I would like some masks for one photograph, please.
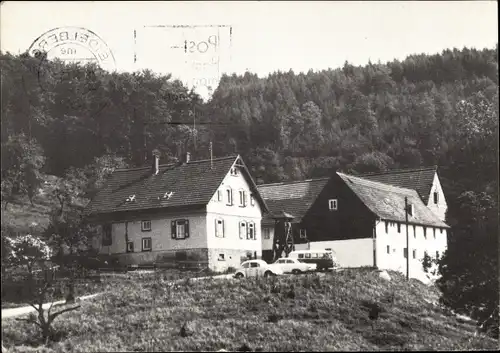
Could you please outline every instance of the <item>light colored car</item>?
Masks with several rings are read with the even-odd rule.
[[[271,265],[264,261],[256,259],[257,260],[250,260],[243,262],[239,268],[234,275],[235,278],[252,277],[262,276],[265,277],[274,276],[283,274],[283,271],[278,266]]]
[[[281,258],[276,261],[273,265],[281,268],[284,273],[290,273],[297,274],[305,272],[315,271],[317,268],[317,264],[313,263],[304,263],[295,258]]]

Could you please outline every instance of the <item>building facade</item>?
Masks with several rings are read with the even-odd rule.
[[[123,265],[137,265],[158,264],[182,262],[207,267],[216,271],[222,271],[230,267],[238,267],[242,260],[261,257],[262,251],[260,236],[262,213],[267,211],[265,203],[259,194],[257,188],[240,156],[234,156],[210,160],[190,161],[188,156],[183,163],[160,165],[158,155],[151,167],[116,170],[110,177],[105,185],[87,207],[87,212],[94,222],[102,225],[102,234],[93,245],[100,249],[100,253],[116,259]]]

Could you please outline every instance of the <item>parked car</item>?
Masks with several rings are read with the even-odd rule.
[[[240,268],[238,268],[234,275],[235,278],[252,277],[262,276],[265,277],[274,276],[283,274],[283,271],[278,266],[271,265],[266,262],[262,260],[247,260],[241,264]]]
[[[296,250],[298,251],[293,251],[289,254],[289,258],[296,259],[302,263],[315,264],[317,265],[317,270],[321,271],[322,270],[337,267],[336,260],[332,252],[327,250]]]
[[[317,269],[317,265],[314,263],[307,263],[301,262],[295,258],[282,258],[278,260],[273,264],[281,268],[284,273],[289,273],[298,274],[304,272],[314,271]]]

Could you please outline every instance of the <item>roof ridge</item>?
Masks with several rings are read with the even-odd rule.
[[[419,171],[430,170],[437,170],[438,166],[434,165],[432,166],[416,168],[397,169],[389,170],[384,172],[380,172],[370,173],[360,174],[360,176],[371,176],[388,174],[399,173],[403,173]]]
[[[368,183],[375,184],[373,187],[385,190],[388,188],[392,190],[393,192],[402,194],[404,193],[408,193],[407,191],[413,192],[417,192],[417,196],[418,196],[418,192],[414,189],[398,187],[393,185],[367,179],[365,179],[361,177],[343,173],[339,172],[337,172],[338,174],[343,175],[349,178],[350,177],[363,180],[363,181]],[[379,187],[383,185],[383,188]]]
[[[113,171],[117,172],[141,170],[151,169],[151,166],[142,166],[144,167],[126,168],[117,168]],[[213,157],[212,161],[237,158],[239,156],[237,155],[231,155],[229,156],[214,158]],[[187,164],[191,164],[203,162],[208,162],[211,160],[209,159],[204,159],[202,160],[192,160],[187,163]],[[161,164],[160,163],[159,168],[178,165],[177,164],[179,163],[170,163],[168,164]]]
[[[331,178],[329,177],[325,177],[321,178],[318,178],[301,180],[289,181],[272,183],[256,185],[258,186],[256,187],[278,186],[276,185],[286,185],[298,183],[309,182],[317,181],[328,180]]]

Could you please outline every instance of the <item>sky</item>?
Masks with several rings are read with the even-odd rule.
[[[311,1],[247,2],[216,1],[168,2],[56,2],[4,1],[0,9],[1,52],[20,53],[26,51],[38,37],[55,28],[76,27],[88,29],[100,37],[114,57],[109,69],[132,71],[148,68],[162,74],[171,73],[206,98],[210,88],[215,89],[221,74],[251,72],[263,77],[277,70],[297,72],[341,67],[347,61],[355,65],[365,65],[369,61],[382,63],[396,59],[401,60],[411,54],[433,54],[452,47],[494,48],[498,41],[497,3],[493,1],[449,1],[415,2],[335,1],[315,2]],[[89,58],[96,54],[81,46],[74,47],[69,52]],[[69,47],[64,45],[51,50],[52,54],[66,60]]]

